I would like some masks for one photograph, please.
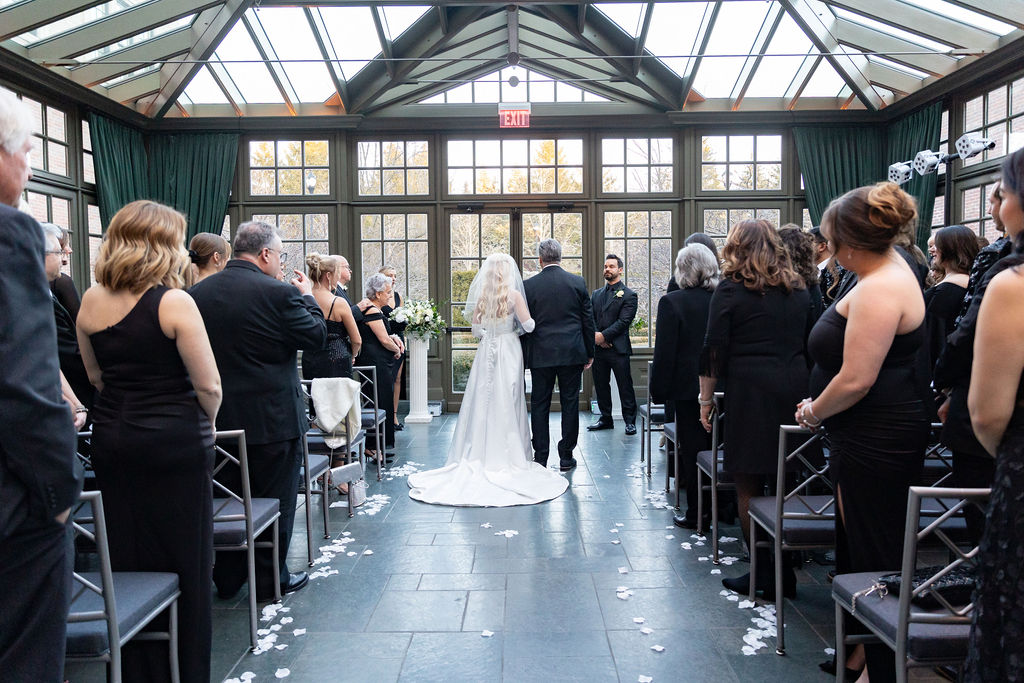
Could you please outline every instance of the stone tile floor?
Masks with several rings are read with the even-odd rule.
[[[447,413],[428,425],[408,425],[398,436],[396,470],[378,483],[372,465],[368,474],[370,502],[349,519],[346,508],[331,509],[330,539],[324,539],[318,497],[313,497],[315,545],[335,555],[313,566],[309,586],[283,600],[284,609],[259,625],[278,638],[259,656],[248,651],[247,600],[245,589],[232,601],[214,600],[213,679],[218,680],[360,681],[524,682],[529,681],[635,682],[645,675],[656,681],[827,681],[817,666],[833,643],[834,615],[825,566],[811,561],[798,571],[798,599],[785,602],[786,656],[775,655],[775,638],[762,631],[773,617],[760,602],[752,606],[743,596],[725,595],[719,579],[748,571],[740,541],[722,539],[723,565],[710,563],[710,542],[672,526],[671,510],[664,507],[664,451],[655,451],[653,476],[649,481],[639,466],[639,436],[626,437],[619,422],[614,431],[581,432],[577,469],[567,475],[572,486],[561,498],[543,504],[510,508],[459,508],[432,506],[408,499],[405,472],[442,466],[457,416]],[[307,569],[305,525],[301,499],[289,560],[291,571]],[[73,665],[66,670],[71,682],[104,681],[103,665]],[[551,416],[552,443],[557,443],[560,415]],[[928,671],[916,671],[913,681],[939,680]],[[727,526],[719,536],[739,538],[738,527]],[[351,539],[338,551],[337,539]]]

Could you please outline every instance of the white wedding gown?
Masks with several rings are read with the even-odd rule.
[[[411,498],[428,503],[458,506],[500,507],[538,503],[558,497],[567,489],[568,483],[565,477],[534,462],[525,399],[523,358],[519,339],[514,330],[513,316],[509,317],[490,329],[484,329],[471,370],[446,464],[443,468],[411,474],[408,479]],[[528,320],[529,332],[534,321]],[[474,326],[474,334],[482,330]]]

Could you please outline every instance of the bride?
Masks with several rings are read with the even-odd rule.
[[[565,478],[533,461],[524,390],[524,367],[521,347],[517,335],[533,331],[535,325],[526,302],[522,279],[513,257],[505,254],[495,254],[488,257],[470,286],[464,315],[472,320],[472,333],[480,340],[465,392],[446,465],[438,469],[413,474],[408,477],[411,498],[428,503],[465,506],[507,506],[537,503],[559,497],[569,484]]]

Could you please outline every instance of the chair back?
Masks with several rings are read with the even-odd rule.
[[[73,507],[71,516],[73,532],[76,537],[83,536],[94,546],[99,562],[99,585],[77,571],[73,572],[73,592],[71,598],[72,605],[83,592],[91,591],[101,597],[103,602],[103,610],[77,611],[70,611],[67,620],[68,624],[106,620],[110,657],[111,673],[120,672],[120,637],[107,532],[101,493],[97,491],[87,491],[82,493],[77,503]]]
[[[940,487],[953,484],[953,463],[951,450],[941,443],[940,438],[943,426],[941,423],[931,423],[931,437],[929,445],[925,452],[924,473],[924,479],[921,483],[933,487]]]
[[[724,460],[724,440],[725,398],[725,394],[721,391],[716,391],[713,395],[714,406],[711,417],[712,431],[712,443],[711,447],[716,465]],[[714,483],[717,483],[717,467],[713,469],[712,476]]]
[[[651,390],[651,381],[653,365],[653,361],[647,361],[647,399],[649,414],[653,416],[655,410],[659,409],[664,410],[665,406],[665,403],[657,403],[653,401]]]
[[[811,457],[823,443],[824,431],[812,432],[808,429],[794,425],[780,425],[779,433],[776,490],[776,518],[784,525],[786,520],[817,521],[830,521],[834,523],[836,513],[834,485],[829,475],[830,459],[822,458],[821,462],[813,462]],[[808,437],[801,444],[790,450],[792,441],[797,437]],[[825,495],[819,494],[820,490],[828,491]]]
[[[250,486],[248,462],[244,430],[230,430],[228,431],[218,431],[215,436],[215,463],[213,473],[213,523],[244,522],[246,533],[246,542],[248,547],[253,547],[255,533],[253,528],[252,499]],[[229,467],[238,467],[242,490],[240,495],[217,479],[218,473]],[[238,454],[234,455],[224,448],[221,444],[235,442]],[[240,504],[242,512],[231,512],[232,502]]]
[[[377,388],[377,368],[374,366],[353,366],[353,378],[360,383],[360,396],[361,408],[375,411],[379,409],[379,404]]]

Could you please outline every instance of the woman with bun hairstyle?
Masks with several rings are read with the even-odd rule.
[[[323,313],[327,324],[327,341],[324,348],[316,351],[304,351],[302,355],[302,373],[305,380],[320,377],[352,377],[353,357],[359,354],[362,341],[350,307],[345,300],[335,295],[334,291],[338,281],[338,272],[342,265],[340,259],[332,256],[311,253],[306,257],[307,271],[312,283],[312,293]]]
[[[915,200],[891,182],[858,188],[833,201],[825,211],[821,228],[840,264],[859,278],[850,292],[825,311],[809,335],[808,350],[814,364],[810,380],[811,397],[797,404],[796,422],[812,429],[825,425],[831,442],[831,466],[839,510],[836,526],[836,573],[898,571],[901,565],[908,488],[920,480],[930,426],[920,389],[918,354],[926,340],[925,305],[917,274],[894,248],[902,229],[917,218]],[[864,648],[871,682],[895,680],[894,652],[884,645]],[[860,659],[860,650],[854,652],[851,659]]]
[[[195,284],[207,277],[223,270],[231,256],[231,248],[229,242],[219,235],[211,233],[199,233],[190,240],[188,252],[193,265],[190,270],[191,278],[190,286]]]

